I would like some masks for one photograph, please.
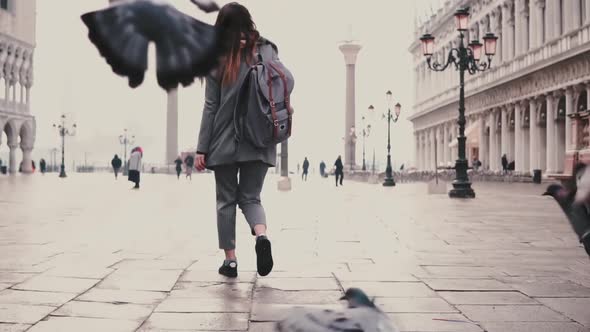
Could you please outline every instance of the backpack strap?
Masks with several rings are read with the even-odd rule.
[[[289,124],[288,128],[289,132],[289,135],[291,135],[292,123],[292,110],[290,102],[290,97],[288,93],[288,89],[287,80],[283,72],[279,69],[271,62],[268,62],[269,66],[279,74],[279,76],[283,83],[284,91],[285,105],[289,114],[288,122]],[[278,134],[277,132],[277,136],[278,138]]]
[[[271,114],[273,121],[273,138],[277,139],[279,135],[278,128],[278,120],[276,106],[273,95],[272,82],[272,75],[270,70],[267,70],[267,74],[268,78],[267,82],[269,89],[269,99],[271,110]],[[269,69],[271,68],[266,68]]]

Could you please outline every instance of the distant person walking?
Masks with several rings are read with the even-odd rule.
[[[186,168],[186,178],[190,178],[192,181],[192,174],[194,166],[194,158],[190,153],[184,160]]]
[[[118,178],[118,174],[120,169],[122,166],[122,160],[117,156],[119,155],[115,155],[112,160],[111,163],[115,176],[116,180]]]
[[[306,156],[303,163],[302,181],[303,180],[307,181],[307,178],[309,169],[309,165],[310,165],[308,160]]]
[[[260,36],[248,10],[242,5],[234,2],[224,5],[219,12],[215,26],[219,29],[222,55],[219,70],[207,76],[204,107],[198,142],[196,162],[197,170],[201,171],[206,168],[214,171],[216,186],[217,223],[219,246],[225,253],[225,259],[217,272],[227,277],[234,278],[238,275],[238,266],[236,254],[236,208],[239,206],[255,238],[255,248],[257,259],[257,270],[259,275],[266,276],[272,271],[273,261],[271,250],[271,243],[266,234],[267,228],[266,214],[261,202],[260,196],[268,168],[276,166],[276,145],[258,149],[246,139],[236,142],[236,128],[234,124],[234,113],[240,87],[240,78],[246,75],[250,66],[257,62],[255,53],[259,52],[275,58],[279,55],[275,45]]]
[[[140,189],[140,173],[142,169],[142,163],[143,151],[141,147],[137,147],[132,150],[129,162],[128,180],[136,184],[132,189]]]
[[[325,177],[325,173],[326,165],[324,161],[323,160],[320,164],[319,168],[320,170],[320,175],[323,177]]]
[[[40,158],[39,164],[41,173],[44,174],[46,173],[46,161],[42,158],[41,160]]]
[[[297,174],[300,174],[300,171],[301,167],[299,163],[297,165]]]
[[[506,154],[504,154],[501,159],[502,167],[503,169],[503,173],[506,174],[508,173],[508,165],[509,163]]]
[[[338,186],[338,184],[343,185],[343,181],[344,171],[343,172],[344,166],[342,162],[341,157],[339,155],[334,165],[335,166],[335,170],[336,186]]]
[[[181,156],[179,156],[174,162],[176,166],[175,165],[175,169],[177,174],[177,178],[178,180],[182,171],[183,159],[182,161]]]

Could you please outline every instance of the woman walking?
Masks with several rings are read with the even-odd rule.
[[[141,147],[135,147],[131,152],[129,163],[128,180],[135,183],[135,186],[131,189],[139,189],[140,179],[140,174],[142,167],[142,163],[143,151]]]
[[[225,251],[225,259],[218,272],[227,277],[237,277],[236,236],[236,205],[239,206],[256,238],[255,249],[257,256],[257,271],[262,276],[268,275],[274,266],[271,251],[271,243],[266,235],[266,215],[261,203],[260,195],[268,168],[275,167],[276,147],[257,149],[245,140],[236,143],[233,118],[239,87],[249,68],[256,60],[255,54],[259,49],[265,58],[268,54],[276,56],[276,46],[260,37],[248,10],[242,4],[230,3],[221,8],[215,24],[224,42],[220,68],[207,77],[205,102],[199,137],[196,166],[200,172],[206,168],[214,171],[216,183],[217,221],[219,248]]]

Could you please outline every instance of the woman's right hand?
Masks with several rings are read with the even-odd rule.
[[[195,165],[197,170],[200,171],[204,171],[206,168],[206,156],[203,154],[197,154],[196,157],[196,161]]]

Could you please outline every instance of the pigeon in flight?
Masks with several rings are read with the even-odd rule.
[[[293,309],[289,316],[275,325],[275,331],[282,332],[294,332],[298,331],[313,332],[397,332],[390,319],[381,311],[376,306],[367,296],[362,290],[355,288],[349,288],[341,300],[348,300],[348,308],[341,311],[325,310],[316,310],[300,307]]]
[[[558,203],[566,215],[575,233],[577,234],[587,253],[590,257],[590,168],[583,164],[578,164],[574,170],[574,176],[571,180],[567,182],[565,187],[558,184],[553,184],[549,185],[544,195],[552,196]]]
[[[167,91],[176,88],[180,84],[187,86],[194,82],[194,78],[203,78],[217,65],[221,49],[216,28],[186,15],[167,3],[156,0],[122,0],[114,3],[108,8],[84,14],[80,17],[89,30],[89,38],[116,74],[127,77],[130,87],[134,88],[142,84],[147,66],[147,54],[149,42],[154,42],[156,47],[158,85]],[[213,0],[190,0],[204,12],[211,12],[220,9]]]

